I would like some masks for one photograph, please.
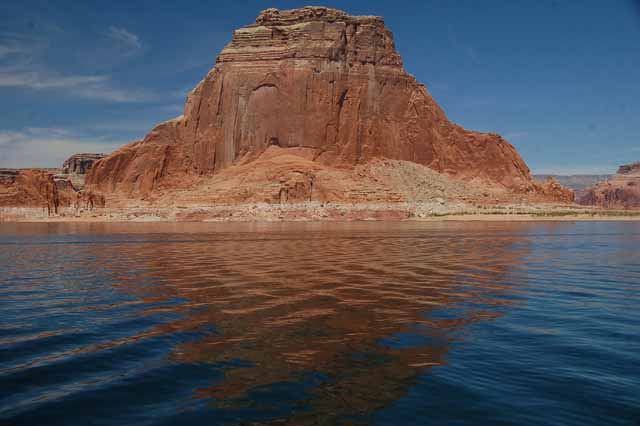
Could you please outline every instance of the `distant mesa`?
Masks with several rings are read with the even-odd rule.
[[[605,181],[597,184],[590,188],[582,195],[577,200],[579,204],[597,206],[607,208],[622,208],[627,209],[636,208],[640,208],[640,162],[620,166],[616,175]]]
[[[613,175],[609,174],[585,174],[567,175],[545,174],[537,174],[533,175],[534,181],[543,182],[551,178],[555,179],[560,184],[565,187],[576,191],[576,194],[580,193],[594,185],[608,179]]]
[[[105,157],[105,154],[87,153],[82,153],[73,155],[64,162],[62,168],[62,172],[66,174],[70,174],[83,175],[87,174],[89,170],[95,162]]]
[[[105,157],[105,154],[99,153],[82,153],[73,155],[63,163],[61,172],[55,176],[59,179],[68,179],[73,185],[75,189],[80,190],[84,189],[86,176],[89,171],[95,162]]]
[[[636,175],[640,174],[640,162],[635,162],[635,163],[627,165],[623,165],[618,168],[617,174],[622,175]]]

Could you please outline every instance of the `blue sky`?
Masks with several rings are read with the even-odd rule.
[[[390,1],[246,1],[57,1],[5,0],[0,9],[0,167],[57,166],[73,152],[107,152],[148,132],[155,124],[181,114],[187,92],[203,78],[236,28],[253,22],[259,11],[268,7],[291,8],[310,4],[337,7],[353,14],[382,15],[393,32],[406,69],[423,83],[452,120],[470,129],[500,133],[513,143],[535,173],[603,173],[615,171],[617,165],[640,159],[640,1],[616,0]]]

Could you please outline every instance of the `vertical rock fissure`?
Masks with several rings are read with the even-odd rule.
[[[222,122],[222,107],[225,85],[224,87],[225,79],[223,74],[221,77],[221,83],[218,99],[216,115],[216,127],[220,127]]]

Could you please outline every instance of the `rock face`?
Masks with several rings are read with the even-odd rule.
[[[392,33],[386,28],[382,18],[371,16],[351,16],[341,11],[322,7],[306,7],[293,10],[266,9],[258,17],[255,23],[234,31],[232,40],[221,52],[214,67],[188,97],[183,115],[156,127],[143,139],[125,146],[96,163],[87,174],[87,184],[98,191],[123,193],[129,196],[145,196],[157,190],[188,188],[201,177],[216,174],[231,166],[246,164],[259,158],[270,146],[305,151],[305,157],[320,165],[348,169],[381,158],[414,162],[458,179],[480,179],[519,192],[540,192],[540,185],[533,184],[528,168],[513,146],[498,135],[468,131],[450,122],[422,84],[404,70],[401,58],[395,48]],[[304,199],[311,184],[308,177],[296,176],[281,196],[285,200]]]
[[[70,174],[85,175],[89,170],[95,162],[105,157],[105,154],[89,153],[83,153],[79,154],[74,154],[63,163],[62,172],[65,174]]]
[[[88,191],[78,191],[69,179],[56,174],[57,169],[0,169],[0,207],[43,208],[48,215],[58,214],[60,208],[71,207],[75,209],[90,210],[97,207],[105,207],[105,201],[104,196]]]
[[[85,173],[89,170],[94,162],[104,157],[104,154],[76,154],[64,162],[63,169],[0,169],[0,208],[34,208],[46,210],[46,215],[53,215],[58,214],[61,208],[70,208],[76,211],[92,209],[105,206],[105,199],[103,195],[89,191],[83,191]]]
[[[45,170],[33,169],[0,169],[0,207],[40,207],[46,209],[48,213],[56,213],[60,205],[60,193],[52,175]]]
[[[635,176],[640,175],[640,162],[636,162],[636,163],[625,165],[620,166],[617,172],[618,175],[631,175]]]
[[[68,180],[76,190],[84,190],[86,175],[95,162],[105,157],[105,154],[91,153],[82,153],[80,154],[75,154],[68,158],[63,164],[61,172],[56,175],[56,178],[63,180]]]
[[[554,177],[548,177],[544,182],[535,182],[535,192],[539,194],[545,199],[566,202],[573,202],[575,199],[575,194],[574,190],[563,187]]]
[[[578,204],[589,205],[593,205],[608,208],[623,208],[627,209],[636,208],[640,208],[640,162],[619,166],[618,173],[608,180],[598,184],[587,190],[585,194],[578,199]]]

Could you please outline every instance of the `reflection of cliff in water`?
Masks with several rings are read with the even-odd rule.
[[[528,252],[530,239],[520,224],[520,236],[483,233],[481,228],[466,224],[457,233],[451,230],[399,228],[394,232],[372,233],[357,229],[331,233],[303,227],[294,232],[203,234],[187,237],[193,240],[131,246],[132,252],[126,254],[144,275],[122,273],[117,278],[123,291],[136,293],[146,302],[181,299],[185,303],[159,308],[181,313],[182,317],[162,326],[153,332],[200,331],[197,339],[175,346],[170,358],[177,363],[210,363],[224,370],[224,379],[196,391],[197,398],[210,398],[223,406],[241,406],[256,392],[284,392],[288,384],[307,384],[297,388],[305,402],[336,416],[366,414],[403,396],[421,373],[432,366],[446,364],[449,347],[454,341],[464,345],[464,329],[471,324],[500,316],[513,301],[518,288],[507,277]],[[144,313],[157,312],[152,307]]]

